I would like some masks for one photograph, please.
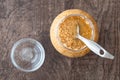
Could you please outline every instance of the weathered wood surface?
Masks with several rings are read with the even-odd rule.
[[[120,0],[0,0],[0,80],[120,80]],[[115,56],[115,60],[110,60],[101,58],[95,55],[91,52],[87,55],[85,57],[73,59],[68,58],[58,53],[53,47],[51,43],[49,34],[50,26],[54,18],[61,12],[67,9],[73,9],[71,8],[75,8],[84,10],[93,16],[97,22],[99,27],[100,35],[99,40],[99,44],[103,46],[105,48]],[[38,70],[34,72],[30,73],[25,73],[20,71],[13,67],[13,66],[10,60],[10,52],[13,45],[16,41],[24,37],[28,37],[33,38],[41,42],[43,45],[46,51],[46,57],[44,65]]]

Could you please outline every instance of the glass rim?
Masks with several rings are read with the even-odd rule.
[[[14,66],[15,67],[20,70],[26,72],[31,72],[35,71],[41,67],[44,62],[45,58],[45,51],[41,43],[34,39],[30,38],[23,38],[14,43],[13,48],[12,46],[11,55],[10,53],[11,60]],[[42,52],[40,53],[41,55],[40,59],[36,65],[35,64],[35,68],[31,69],[25,69],[19,66],[16,62],[14,58],[14,54],[15,50],[19,44],[20,45],[22,43],[27,42],[25,41],[29,41],[37,43],[39,45],[39,49],[42,49],[40,51]]]

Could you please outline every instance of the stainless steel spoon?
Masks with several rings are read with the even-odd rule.
[[[89,40],[83,37],[79,34],[79,25],[77,25],[77,33],[76,38],[80,39],[84,44],[86,44],[87,47],[96,54],[100,56],[101,57],[110,59],[114,59],[114,56],[112,55],[98,44],[95,42],[91,40]]]

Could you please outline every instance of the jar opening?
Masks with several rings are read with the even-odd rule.
[[[86,17],[85,15],[79,14],[73,14],[66,16],[61,19],[58,23],[56,27],[56,36],[59,42],[63,47],[72,51],[76,51],[79,52],[84,49],[88,47],[82,42],[81,44],[81,41],[79,39],[75,39],[74,41],[73,37],[76,35],[76,28],[75,30],[73,26],[77,25],[76,24],[75,22],[79,22],[80,26],[82,26],[80,29],[80,35],[82,35],[82,36],[87,38],[91,40],[94,40],[95,35],[93,34],[95,34],[94,31],[94,26],[91,20]],[[81,21],[83,20],[85,21],[84,25],[80,23],[84,23]],[[72,21],[70,23],[70,20],[74,20]],[[85,32],[86,30],[86,34]],[[70,31],[70,35],[69,33]],[[72,38],[70,38],[71,36]],[[82,48],[81,46],[82,44]],[[89,26],[86,26],[87,25]],[[88,35],[90,36],[87,36]],[[75,42],[72,42],[73,41]]]

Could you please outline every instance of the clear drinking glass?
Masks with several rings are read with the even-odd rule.
[[[18,69],[25,72],[31,72],[36,70],[40,68],[42,65],[44,61],[45,57],[45,51],[42,45],[42,44],[35,40],[30,38],[24,38],[20,40],[15,43],[12,48],[11,55],[11,60],[14,66]]]

